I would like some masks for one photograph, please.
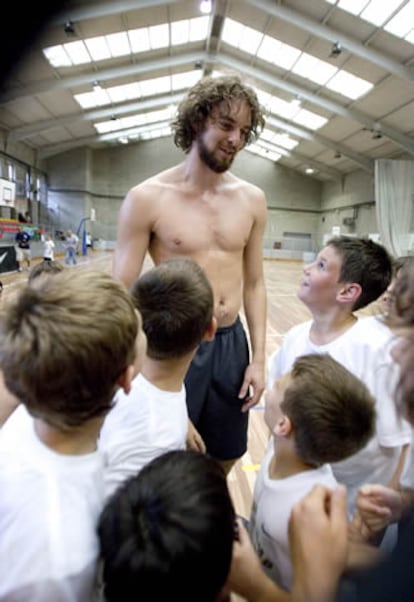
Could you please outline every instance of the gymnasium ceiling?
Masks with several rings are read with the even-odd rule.
[[[191,84],[204,74],[238,73],[260,93],[260,98],[267,110],[267,127],[255,150],[270,160],[324,181],[337,179],[358,169],[373,173],[375,159],[414,156],[414,0],[212,0],[211,13],[200,13],[200,0],[117,0],[97,2],[69,1],[63,13],[52,17],[44,31],[0,90],[0,127],[7,132],[6,143],[21,141],[36,151],[39,160],[81,146],[98,148],[131,143],[169,133],[168,125],[174,107]],[[53,48],[55,67],[50,63],[43,51]],[[66,50],[81,50],[79,57],[70,59]],[[105,58],[98,59],[98,49],[103,49]],[[69,65],[57,66],[62,57]]]

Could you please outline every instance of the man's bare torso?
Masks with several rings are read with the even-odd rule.
[[[219,326],[226,326],[234,323],[242,303],[243,257],[255,219],[254,204],[252,197],[252,187],[227,172],[219,186],[204,190],[189,185],[179,177],[178,167],[160,174],[144,183],[142,192],[152,200],[152,223],[148,251],[155,264],[170,257],[179,255],[193,258],[204,268],[213,288],[215,297],[215,313]]]

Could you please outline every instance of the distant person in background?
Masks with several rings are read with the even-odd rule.
[[[77,265],[77,251],[79,243],[79,239],[77,235],[73,233],[71,229],[68,229],[66,233],[65,243],[64,244],[66,252],[65,262],[68,266],[70,264]]]
[[[31,257],[30,244],[31,238],[28,232],[25,231],[22,226],[19,226],[19,230],[15,236],[15,240],[17,244],[16,253],[16,259],[18,263],[18,271],[21,272],[23,268],[21,267],[24,260],[27,265],[27,269],[30,269]]]
[[[26,223],[32,223],[32,220],[29,212],[27,210],[24,215],[24,219]]]
[[[92,236],[89,231],[88,233],[87,231],[86,238],[86,245],[87,247],[92,248],[93,244],[92,243]]]
[[[44,245],[43,258],[45,261],[53,261],[54,259],[54,254],[55,244],[50,234],[46,234],[45,237]]]

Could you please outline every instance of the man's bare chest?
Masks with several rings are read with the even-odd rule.
[[[154,224],[152,235],[152,242],[173,253],[179,252],[187,254],[193,254],[206,249],[213,250],[219,250],[227,252],[236,252],[242,250],[247,243],[252,226],[252,218],[246,210],[240,210],[240,206],[237,202],[233,203],[223,201],[222,205],[197,202],[172,202],[162,208]]]

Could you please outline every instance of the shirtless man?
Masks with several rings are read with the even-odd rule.
[[[202,343],[186,377],[187,404],[190,418],[204,440],[208,453],[219,461],[227,474],[247,448],[248,409],[258,402],[264,389],[266,297],[262,264],[262,242],[266,221],[266,197],[259,188],[236,177],[228,171],[237,153],[259,135],[264,125],[264,118],[255,93],[236,76],[225,76],[218,78],[204,78],[193,87],[180,105],[173,125],[174,141],[187,155],[183,162],[144,181],[128,192],[120,211],[113,269],[114,276],[130,286],[140,273],[147,251],[155,264],[174,256],[190,257],[199,263],[209,277],[214,293],[218,330],[214,341]],[[238,317],[243,303],[251,342],[249,351],[246,335]]]

